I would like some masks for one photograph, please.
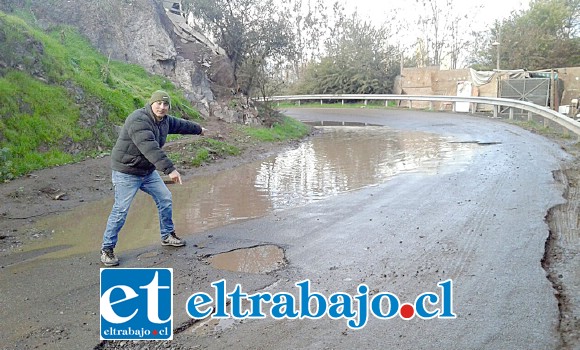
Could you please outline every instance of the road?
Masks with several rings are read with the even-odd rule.
[[[549,229],[544,219],[548,209],[562,202],[562,186],[551,176],[568,157],[554,142],[498,120],[457,114],[361,109],[288,109],[287,114],[301,120],[354,121],[383,125],[396,130],[412,130],[439,134],[454,142],[479,142],[468,164],[431,173],[400,173],[385,183],[211,230],[189,237],[187,248],[172,250],[151,246],[126,253],[125,267],[174,267],[174,323],[177,330],[172,344],[174,348],[245,349],[427,349],[438,347],[449,349],[558,349],[562,345],[558,331],[559,313],[554,291],[541,265]],[[3,268],[0,279],[3,329],[0,338],[2,348],[120,348],[120,344],[99,344],[99,267],[96,253],[62,259],[25,262]],[[412,302],[423,292],[441,293],[438,282],[453,280],[453,319],[437,318],[426,320],[415,317],[411,320],[370,318],[364,328],[356,330],[348,327],[346,319],[310,319],[210,320],[193,323],[185,311],[186,298],[199,291],[212,292],[211,282],[226,279],[230,291],[238,282],[245,292],[297,293],[296,283],[308,279],[312,290],[327,295],[338,292],[356,295],[358,285],[367,284],[372,295],[389,292],[397,295],[402,302]],[[284,249],[285,266],[273,272],[263,274],[223,271],[208,264],[207,257],[221,252],[264,244],[276,245]],[[143,348],[144,344],[123,343],[124,348]],[[148,348],[163,347],[158,342]]]

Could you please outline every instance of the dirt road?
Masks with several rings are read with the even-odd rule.
[[[296,109],[287,113],[302,120],[360,121],[402,130],[416,130],[444,135],[451,142],[478,143],[468,163],[442,168],[434,173],[402,173],[383,184],[298,207],[272,213],[263,217],[210,230],[188,238],[188,247],[181,249],[151,246],[125,253],[123,267],[174,267],[174,321],[176,333],[171,343],[99,343],[99,268],[97,251],[64,259],[48,260],[6,253],[0,278],[3,331],[0,336],[0,346],[7,349],[50,348],[154,348],[199,349],[203,348],[284,349],[296,348],[323,349],[379,348],[420,349],[439,347],[450,349],[572,349],[578,329],[572,324],[566,335],[562,334],[562,309],[553,284],[543,267],[551,228],[546,218],[551,209],[564,203],[567,184],[564,177],[553,176],[573,160],[558,144],[515,126],[486,118],[437,113],[367,110],[318,110]],[[355,295],[362,284],[368,285],[370,295],[389,292],[397,295],[402,302],[412,302],[423,292],[441,293],[438,283],[452,279],[454,319],[381,319],[370,317],[364,329],[349,329],[346,319],[311,319],[210,320],[193,322],[185,312],[186,298],[199,291],[212,292],[211,283],[224,278],[230,287],[239,283],[246,292],[297,293],[297,282],[309,279],[313,291],[328,295],[339,292]],[[230,272],[209,265],[209,257],[219,253],[266,244],[283,248],[285,256],[279,269],[266,273]],[[559,267],[561,276],[575,276],[577,260]],[[562,290],[573,291],[572,286],[563,285]]]

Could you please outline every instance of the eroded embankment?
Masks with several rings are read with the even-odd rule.
[[[542,266],[546,270],[547,276],[554,288],[554,292],[558,302],[560,317],[558,328],[561,337],[563,349],[580,349],[580,282],[580,232],[579,228],[580,200],[580,168],[578,166],[553,172],[556,181],[564,186],[564,198],[566,202],[551,208],[548,212],[546,219],[549,225],[550,232],[546,244],[545,256],[542,260]]]

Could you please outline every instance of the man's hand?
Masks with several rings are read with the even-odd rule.
[[[174,170],[168,175],[173,182],[176,183],[182,184],[182,182],[180,174],[177,170]]]

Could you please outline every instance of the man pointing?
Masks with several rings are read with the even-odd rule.
[[[111,154],[112,178],[115,199],[103,237],[101,252],[101,262],[106,266],[114,266],[120,263],[114,252],[119,233],[125,222],[132,200],[139,189],[151,196],[155,202],[159,216],[161,241],[161,245],[180,247],[185,245],[185,241],[176,236],[172,216],[172,195],[157,171],[167,174],[174,183],[182,183],[181,176],[171,161],[162,149],[165,143],[168,134],[196,134],[203,135],[205,130],[199,124],[171,116],[167,114],[171,106],[170,96],[164,91],[160,90],[154,92],[146,105],[130,114],[126,120]]]

